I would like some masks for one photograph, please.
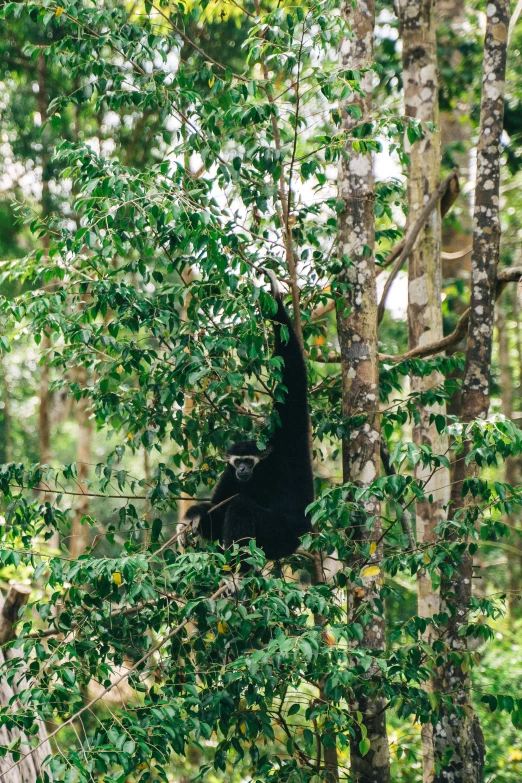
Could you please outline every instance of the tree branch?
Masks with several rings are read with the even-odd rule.
[[[441,202],[441,215],[442,213],[442,201],[444,201],[446,213],[457,196],[459,191],[458,178],[458,171],[455,167],[446,178],[442,181],[437,189],[430,197],[414,225],[408,230],[406,235],[401,242],[402,246],[394,266],[386,282],[378,308],[378,324],[382,321],[387,297],[390,289],[405,260],[411,252],[419,234],[426,223],[433,209]],[[393,249],[391,256],[397,251]]]
[[[423,346],[419,346],[404,354],[398,356],[384,355],[380,355],[380,360],[398,362],[413,358],[420,358],[438,353],[456,345],[466,335],[470,313],[470,308],[468,308],[461,316],[453,332],[440,340]],[[510,267],[498,271],[495,298],[499,297],[509,282],[516,282],[522,279],[522,267]]]
[[[441,197],[441,217],[444,218],[455,201],[460,191],[459,183],[456,169],[450,174],[454,173],[445,192]],[[392,264],[404,248],[407,237],[405,236],[398,241],[392,249],[386,260],[377,271],[377,276]],[[450,254],[442,253],[442,257],[455,258],[460,257],[460,254]],[[471,252],[471,248],[464,253]],[[444,181],[445,183],[448,179],[447,177]],[[424,226],[420,226],[420,230]]]
[[[466,334],[469,320],[470,308],[467,308],[460,317],[453,332],[439,340],[413,349],[400,355],[379,354],[379,361],[398,363],[409,359],[426,357],[447,350],[460,342]],[[518,282],[522,280],[522,267],[508,267],[498,271],[495,298],[498,298],[510,282]],[[312,361],[323,363],[341,363],[341,356],[333,350],[325,357],[308,357]]]
[[[412,245],[416,240],[418,234],[422,229],[439,198],[441,202],[441,218],[446,215],[455,201],[460,191],[456,167],[442,182],[427,204],[425,209],[430,208],[425,215],[425,211],[420,215],[419,220],[412,229],[415,233]],[[385,288],[387,294],[392,283],[404,261],[405,246],[408,241],[409,233],[397,242],[381,267],[376,270],[376,277],[387,268],[401,255],[401,260],[392,271]],[[316,321],[335,309],[335,300],[333,299],[327,303],[316,308],[311,315],[311,321]],[[441,252],[442,260],[456,260],[469,254],[472,250],[471,246],[461,251],[453,253]],[[406,250],[406,254],[411,253],[412,246]],[[379,314],[379,322],[383,317]]]
[[[108,499],[133,500],[146,500],[151,499],[146,495],[134,495],[112,494],[85,492],[80,492],[70,491],[63,489],[52,489],[47,487],[37,486],[26,486],[15,484],[11,484],[8,486],[19,489],[29,489],[37,492],[79,497],[92,497]],[[171,496],[170,500],[207,500],[210,498],[197,498],[185,496]]]

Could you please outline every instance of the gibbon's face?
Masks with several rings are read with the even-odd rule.
[[[233,456],[233,455],[228,458],[228,462],[235,471],[235,474],[238,481],[243,482],[249,481],[252,477],[254,470],[260,459],[258,456],[251,455],[245,456]]]
[[[235,471],[235,476],[238,481],[244,483],[248,482],[252,477],[256,466],[271,453],[271,447],[269,446],[263,451],[257,448],[255,441],[247,441],[233,444],[224,456],[228,462],[230,467]]]

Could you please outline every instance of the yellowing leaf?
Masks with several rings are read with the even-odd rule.
[[[208,79],[208,84],[211,89],[215,82],[215,77],[213,74],[209,80]]]
[[[231,566],[227,565],[224,565],[222,568],[222,570],[228,571],[232,571]]]
[[[424,564],[426,564],[426,565],[430,563],[430,557],[428,553],[429,552],[425,552],[424,557]]]
[[[245,723],[241,723],[239,728],[242,735],[246,735],[247,731],[247,727]]]
[[[64,12],[64,8],[60,6],[59,5],[56,9],[55,15],[56,17],[60,17],[63,13]]]
[[[208,469],[209,471],[209,465],[207,463],[203,463],[201,466],[201,470],[207,471]]]
[[[122,583],[122,578],[121,573],[115,571],[112,575],[112,579],[115,584],[119,587]]]
[[[228,630],[228,625],[227,623],[223,621],[219,621],[217,625],[218,633],[222,635],[226,634]]]
[[[361,575],[362,576],[366,578],[377,576],[380,572],[381,569],[377,566],[370,566],[366,568],[365,568]]]
[[[374,554],[377,548],[377,543],[376,541],[372,541],[370,545],[369,553],[372,555]]]
[[[324,642],[329,645],[334,645],[335,643],[335,638],[331,632],[327,631],[323,631],[321,635]]]

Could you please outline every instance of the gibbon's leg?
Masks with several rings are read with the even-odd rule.
[[[223,528],[223,544],[225,548],[230,548],[235,542],[241,547],[247,546],[249,541],[256,538],[256,520],[259,521],[262,509],[252,501],[238,497],[229,504],[225,516]],[[240,564],[240,572],[223,579],[222,583],[228,585],[223,597],[236,595],[240,587],[242,577],[250,570],[250,566],[245,562],[242,554]]]
[[[279,512],[263,507],[249,499],[238,497],[230,503],[226,513],[223,528],[223,543],[226,549],[236,543],[242,547],[247,546],[250,539],[254,539],[257,546],[263,550],[269,560],[279,560],[289,556],[296,551],[299,545],[299,537],[296,531],[298,527],[297,521]],[[250,566],[245,562],[246,556],[242,555],[240,567],[240,575],[249,572]],[[238,577],[236,576],[234,585],[230,585],[229,592],[235,592],[238,587]]]
[[[254,502],[244,498],[238,497],[231,502],[228,506],[225,516],[223,528],[223,544],[225,548],[230,548],[235,542],[241,547],[247,546],[250,539],[256,539],[256,522],[260,523],[260,515],[263,509]],[[241,560],[241,572],[245,573],[249,570],[249,566]],[[265,510],[265,514],[271,513]]]
[[[178,524],[176,530],[179,536],[177,540],[180,548],[184,553],[189,540],[197,540],[200,534],[205,538],[209,538],[211,534],[212,522],[207,512],[211,507],[211,502],[203,502],[189,508],[184,517]],[[216,534],[216,539],[220,536]],[[208,531],[209,535],[205,535]]]

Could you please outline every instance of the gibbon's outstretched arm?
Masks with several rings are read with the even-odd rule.
[[[282,425],[276,429],[271,441],[274,447],[283,447],[294,450],[294,454],[298,457],[309,451],[309,424],[307,381],[307,371],[302,348],[297,337],[291,320],[284,306],[276,276],[270,269],[264,269],[270,281],[272,295],[277,304],[277,312],[269,316],[273,323],[275,344],[274,356],[282,356],[284,363],[282,381],[287,390],[283,401],[275,401],[274,406]],[[282,334],[282,326],[287,328],[288,340]],[[298,454],[296,455],[295,450],[298,446]],[[306,448],[300,444],[306,444]]]

